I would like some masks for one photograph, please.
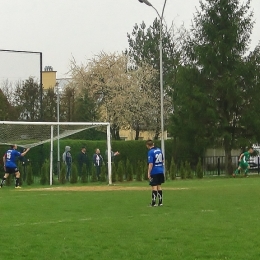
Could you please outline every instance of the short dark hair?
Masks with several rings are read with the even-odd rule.
[[[154,142],[150,139],[146,141],[146,145],[150,147],[154,146]]]
[[[250,146],[248,150],[252,149],[253,150],[255,149],[251,146]]]

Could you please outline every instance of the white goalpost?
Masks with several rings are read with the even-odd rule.
[[[32,148],[42,144],[50,142],[50,185],[52,185],[53,175],[53,161],[54,141],[83,131],[90,128],[98,127],[102,126],[106,126],[107,145],[108,167],[108,183],[112,185],[112,178],[111,155],[111,142],[110,123],[94,122],[36,122],[14,121],[0,121],[0,145],[11,145],[16,144],[20,146],[28,148]]]

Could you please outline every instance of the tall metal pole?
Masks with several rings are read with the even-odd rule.
[[[164,3],[161,15],[160,14],[156,8],[147,0],[139,0],[139,2],[144,3],[149,6],[153,8],[156,12],[160,20],[160,41],[159,46],[160,62],[160,66],[159,64],[160,70],[160,98],[161,126],[161,149],[164,156],[165,158],[165,149],[164,130],[164,99],[163,80],[163,55],[162,48],[163,50],[162,43],[162,34],[163,22],[164,12],[167,0],[164,0]],[[165,164],[164,167],[164,174],[166,173],[165,170]]]
[[[161,147],[164,158],[165,156],[165,149],[164,132],[164,98],[163,81],[163,68],[162,51],[162,17],[160,17],[160,47],[159,45],[160,53],[160,101],[161,119]],[[164,174],[166,174],[165,169],[165,163],[164,166]]]
[[[43,89],[42,74],[42,66],[43,68],[42,59],[42,52],[40,52],[40,121],[43,121]]]
[[[50,156],[50,174],[49,172],[50,176],[50,186],[52,185],[52,181],[53,165],[53,130],[54,126],[52,124],[51,127],[51,141]]]
[[[57,147],[58,145],[57,150],[57,169],[58,179],[60,176],[60,124],[59,126],[60,118],[60,90],[58,84],[57,87],[57,123],[58,121],[57,130]]]

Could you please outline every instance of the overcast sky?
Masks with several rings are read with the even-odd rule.
[[[31,51],[38,51],[43,53],[43,67],[48,65],[52,66],[57,72],[58,77],[67,77],[66,73],[69,69],[69,62],[73,55],[78,63],[85,61],[101,51],[110,52],[121,51],[128,47],[127,38],[127,32],[131,32],[135,23],[139,24],[143,21],[149,26],[155,18],[156,14],[154,10],[144,4],[139,3],[138,0],[0,0],[0,49],[24,50]],[[28,78],[30,75],[39,78],[39,54],[27,55],[7,54],[0,51],[0,83],[5,77],[14,80]],[[199,0],[168,0],[165,12],[167,24],[175,23],[178,28],[183,22],[186,28],[190,28],[192,18],[195,11],[199,4]],[[252,8],[255,14],[255,26],[252,37],[252,46],[256,45],[260,39],[260,0],[252,0]],[[149,0],[158,10],[162,10],[163,0]]]

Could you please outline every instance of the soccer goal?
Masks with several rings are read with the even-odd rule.
[[[0,121],[0,145],[11,145],[16,144],[20,147],[29,148],[31,149],[30,153],[33,153],[33,148],[42,145],[46,143],[50,143],[50,155],[49,159],[50,163],[50,185],[52,185],[53,176],[54,172],[54,166],[53,168],[54,159],[53,155],[54,151],[54,141],[59,141],[60,139],[76,135],[91,128],[102,127],[106,127],[107,145],[108,182],[112,185],[112,178],[111,155],[111,144],[110,123],[92,122],[35,122],[13,121]],[[60,154],[59,147],[57,152]]]

